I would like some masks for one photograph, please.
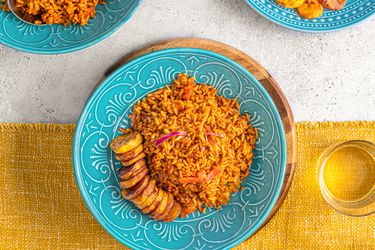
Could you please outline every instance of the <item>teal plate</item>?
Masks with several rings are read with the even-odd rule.
[[[295,9],[291,9],[285,8],[280,5],[274,0],[245,0],[253,9],[268,19],[278,24],[291,29],[307,32],[326,32],[344,29],[352,26],[366,19],[375,13],[375,0],[348,0],[346,5],[341,11],[333,11],[325,10],[322,16],[318,18],[310,20],[304,19],[299,16]]]
[[[276,202],[283,182],[286,162],[286,145],[284,132],[280,117],[272,100],[260,83],[243,67],[226,57],[212,52],[198,49],[176,48],[158,51],[140,57],[124,65],[107,78],[93,93],[84,108],[75,131],[73,149],[73,161],[76,180],[82,196],[92,214],[111,235],[124,244],[135,249],[227,249],[242,242],[258,229],[265,220]],[[215,86],[220,94],[228,98],[238,97],[241,113],[248,112],[252,118],[252,125],[258,128],[259,134],[250,175],[243,183],[244,189],[231,197],[230,204],[220,209],[207,209],[206,214],[195,212],[187,217],[170,223],[158,222],[142,214],[132,204],[121,197],[117,172],[122,163],[117,161],[109,147],[109,142],[119,134],[118,129],[130,127],[128,116],[132,111],[133,105],[148,94],[170,83],[182,72],[186,72],[200,82],[204,82]]]
[[[62,26],[64,25],[50,25],[38,26],[25,23],[9,12],[2,12],[0,9],[0,43],[19,50],[31,53],[42,54],[56,54],[67,53],[83,49],[93,45],[103,40],[113,33],[129,20],[140,4],[142,0],[107,0],[106,5],[98,5],[95,18],[90,20],[86,26],[76,25]]]

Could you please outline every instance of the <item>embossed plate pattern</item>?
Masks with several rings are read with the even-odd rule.
[[[41,54],[58,54],[71,52],[86,48],[103,40],[114,32],[130,19],[140,4],[142,0],[107,0],[106,5],[98,5],[95,18],[90,20],[86,26],[74,25],[65,26],[61,25],[54,25],[38,26],[26,24],[9,12],[2,12],[0,9],[0,42],[10,47],[27,52]]]
[[[366,19],[375,13],[375,0],[348,0],[345,8],[339,11],[329,11],[325,10],[322,16],[318,18],[310,20],[304,19],[299,16],[296,10],[285,8],[280,5],[274,0],[245,0],[252,8],[265,17],[270,20],[285,27],[300,31],[313,32],[324,32],[338,30],[352,26]]]
[[[245,69],[234,61],[213,52],[197,49],[178,48],[158,51],[140,57],[121,67],[110,76],[94,91],[83,110],[75,131],[73,150],[73,160],[76,179],[81,193],[87,205],[94,216],[108,232],[125,245],[137,249],[225,249],[235,246],[250,236],[262,223],[270,212],[278,197],[284,177],[286,156],[285,136],[279,114],[272,100],[258,81]],[[110,141],[119,134],[118,129],[129,127],[128,116],[131,112],[134,104],[149,93],[170,83],[182,71],[194,76],[198,82],[204,82],[215,86],[221,95],[230,98],[237,97],[241,105],[241,113],[248,112],[252,118],[252,124],[258,128],[260,137],[258,141],[250,177],[243,182],[245,188],[231,197],[230,204],[221,210],[207,209],[206,214],[194,213],[183,219],[179,219],[171,223],[157,222],[140,213],[132,204],[121,197],[116,171],[121,167],[121,163],[117,161],[109,148]]]

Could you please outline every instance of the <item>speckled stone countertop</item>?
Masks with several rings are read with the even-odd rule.
[[[128,53],[151,43],[175,37],[201,37],[217,40],[238,48],[251,56],[266,68],[278,82],[288,98],[297,121],[306,120],[320,121],[329,120],[375,120],[375,18],[373,17],[355,27],[337,32],[322,34],[312,34],[293,31],[274,24],[257,14],[242,0],[194,0],[186,1],[164,0],[145,0],[131,21],[124,26],[116,33],[102,42],[85,50],[65,55],[47,56],[28,54],[0,45],[0,122],[42,122],[71,123],[76,122],[86,99],[99,79],[107,69],[120,58]]]

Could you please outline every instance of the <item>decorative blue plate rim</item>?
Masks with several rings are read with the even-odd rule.
[[[70,48],[64,48],[60,50],[54,51],[56,50],[37,50],[17,45],[7,40],[2,38],[0,33],[0,44],[1,44],[19,51],[35,54],[48,55],[65,54],[74,52],[89,48],[90,47],[101,42],[107,38],[112,35],[117,31],[131,19],[141,4],[143,0],[137,0],[136,4],[134,4],[126,17],[124,17],[122,21],[102,35],[86,43],[80,44],[74,47]],[[13,15],[11,12],[4,15]],[[22,21],[16,17],[18,20]],[[1,9],[0,12],[1,15]]]
[[[346,25],[341,26],[337,28],[333,26],[331,27],[319,30],[320,29],[314,29],[306,27],[297,26],[293,26],[284,22],[283,22],[277,18],[272,17],[271,15],[267,15],[267,14],[252,2],[256,1],[260,1],[258,0],[244,0],[249,6],[259,14],[270,21],[271,21],[283,27],[297,31],[309,33],[325,33],[338,31],[353,27],[365,21],[368,21],[370,17],[374,15],[375,13],[375,8],[367,15],[363,15],[361,19],[357,19],[353,22]],[[341,12],[345,11],[346,6],[343,10],[337,11],[329,11],[330,13]],[[286,9],[285,7],[279,6],[279,8]],[[305,19],[301,18],[299,18],[303,20]],[[270,0],[266,0],[267,2]],[[270,1],[274,2],[273,0]],[[298,15],[297,12],[296,15]],[[327,11],[326,9],[325,12]]]
[[[185,52],[198,52],[215,57],[227,62],[240,69],[243,74],[252,79],[269,103],[272,110],[277,115],[276,125],[280,131],[280,146],[282,150],[281,161],[279,165],[281,166],[279,180],[276,184],[275,191],[272,195],[269,204],[264,213],[254,226],[245,234],[235,240],[225,247],[225,249],[231,248],[241,243],[248,238],[263,224],[275,205],[280,194],[284,179],[286,167],[286,149],[287,149],[284,129],[277,109],[271,97],[259,81],[248,71],[242,66],[236,62],[220,54],[206,50],[194,48],[181,48],[177,47],[151,52],[134,59],[118,68],[99,85],[95,89],[88,99],[78,120],[75,130],[73,139],[72,156],[74,174],[79,191],[87,207],[94,217],[108,233],[121,243],[127,246],[135,249],[139,249],[137,245],[130,241],[124,241],[118,237],[117,232],[110,227],[105,221],[103,221],[90,201],[89,196],[84,187],[84,184],[81,180],[81,173],[79,160],[76,153],[79,148],[80,133],[84,125],[83,117],[87,114],[88,110],[95,100],[97,93],[106,88],[108,83],[119,73],[125,68],[130,68],[137,63],[142,60],[148,59],[167,52],[177,52],[181,50]]]

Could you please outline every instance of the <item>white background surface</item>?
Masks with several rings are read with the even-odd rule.
[[[176,37],[200,37],[213,39],[226,43],[243,51],[252,57],[265,67],[278,82],[288,98],[297,121],[308,120],[320,121],[327,120],[375,120],[375,18],[373,17],[353,28],[326,34],[311,34],[292,31],[272,23],[256,13],[242,0],[191,0],[187,1],[165,0],[144,0],[141,6],[132,19],[116,33],[104,41],[85,50],[65,55],[47,56],[28,54],[0,45],[0,122],[49,122],[72,123],[76,122],[86,100],[93,87],[107,69],[120,58],[128,53],[154,42]]]

